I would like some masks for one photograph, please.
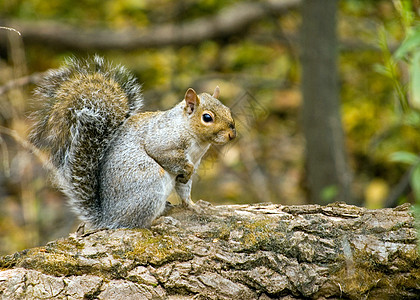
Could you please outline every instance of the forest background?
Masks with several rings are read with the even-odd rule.
[[[54,186],[43,166],[47,156],[34,152],[27,139],[32,122],[29,115],[41,105],[33,100],[33,89],[47,69],[60,67],[68,56],[82,58],[98,54],[117,64],[125,65],[142,81],[147,110],[168,109],[180,100],[189,86],[200,92],[212,92],[217,84],[221,87],[221,101],[231,107],[237,122],[239,137],[231,144],[222,148],[212,148],[197,173],[193,187],[193,200],[203,199],[213,204],[270,202],[288,205],[344,201],[374,209],[415,201],[416,193],[412,191],[413,166],[420,149],[420,116],[402,105],[401,96],[409,98],[410,64],[405,60],[393,60],[393,54],[407,37],[407,27],[417,24],[420,1],[334,0],[333,12],[324,9],[322,1],[309,0],[247,1],[232,0],[174,1],[160,0],[82,1],[0,0],[0,26],[19,30],[0,29],[0,255],[42,244],[66,235],[77,227],[78,221],[66,205],[65,198]],[[338,130],[344,132],[343,148],[345,168],[349,175],[349,191],[344,197],[333,181],[314,196],[308,173],[307,116],[303,111],[302,74],[305,53],[311,53],[302,37],[311,25],[303,26],[304,5],[311,1],[313,7],[306,11],[308,23],[311,14],[321,20],[332,16],[337,49],[332,57],[338,71],[331,87],[337,90],[336,102],[339,112]],[[328,133],[322,132],[316,142],[320,148],[325,145]],[[310,119],[309,127],[317,128],[318,119]],[[403,11],[410,12],[411,24],[407,24]],[[323,31],[314,36],[323,39]],[[411,166],[396,161],[411,162]],[[307,73],[306,78],[317,76]]]

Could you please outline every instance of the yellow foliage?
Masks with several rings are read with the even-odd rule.
[[[364,192],[365,200],[365,206],[370,209],[375,209],[382,208],[385,200],[389,193],[389,186],[386,181],[380,178],[375,178],[367,185]]]

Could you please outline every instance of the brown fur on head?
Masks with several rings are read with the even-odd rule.
[[[191,88],[188,89],[185,95],[185,112],[190,121],[191,127],[193,131],[202,141],[211,143],[212,144],[225,144],[236,137],[236,132],[235,123],[232,117],[230,109],[221,103],[217,98],[219,97],[220,91],[219,87],[217,86],[212,96],[210,94],[204,93],[197,95],[195,91]]]

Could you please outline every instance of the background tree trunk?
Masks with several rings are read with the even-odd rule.
[[[343,132],[341,121],[337,65],[336,66],[337,54],[336,17],[338,0],[305,0],[302,6],[302,42],[301,46],[302,52],[301,56],[303,77],[302,78],[303,108],[302,114],[303,130],[306,141],[306,148],[307,182],[311,200],[316,203],[326,204],[326,200],[338,200],[353,204],[351,188],[352,176],[348,166],[345,150]]]
[[[213,207],[202,201],[197,204],[207,213],[199,215],[176,208],[170,216],[159,219],[151,229],[125,230],[103,230],[78,236],[74,234],[68,238],[52,242],[43,247],[30,249],[0,258],[0,299],[30,299],[39,298],[72,299],[179,299],[182,295],[197,299],[298,299],[302,298],[355,299],[417,299],[420,292],[420,259],[417,248],[413,219],[408,210],[408,206],[391,209],[372,210],[336,203],[328,206],[237,205]]]

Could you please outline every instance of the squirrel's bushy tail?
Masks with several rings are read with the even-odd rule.
[[[70,198],[70,205],[78,214],[82,220],[97,225],[100,221],[101,206],[98,197],[98,177],[99,165],[105,151],[115,132],[125,119],[139,110],[142,105],[141,86],[132,74],[121,66],[114,66],[104,61],[101,57],[96,56],[88,61],[80,61],[76,59],[69,59],[67,66],[49,72],[37,89],[35,95],[38,100],[43,102],[43,106],[36,114],[36,122],[31,133],[31,140],[38,148],[50,150],[51,156],[51,161],[58,171],[58,182],[62,190]]]

